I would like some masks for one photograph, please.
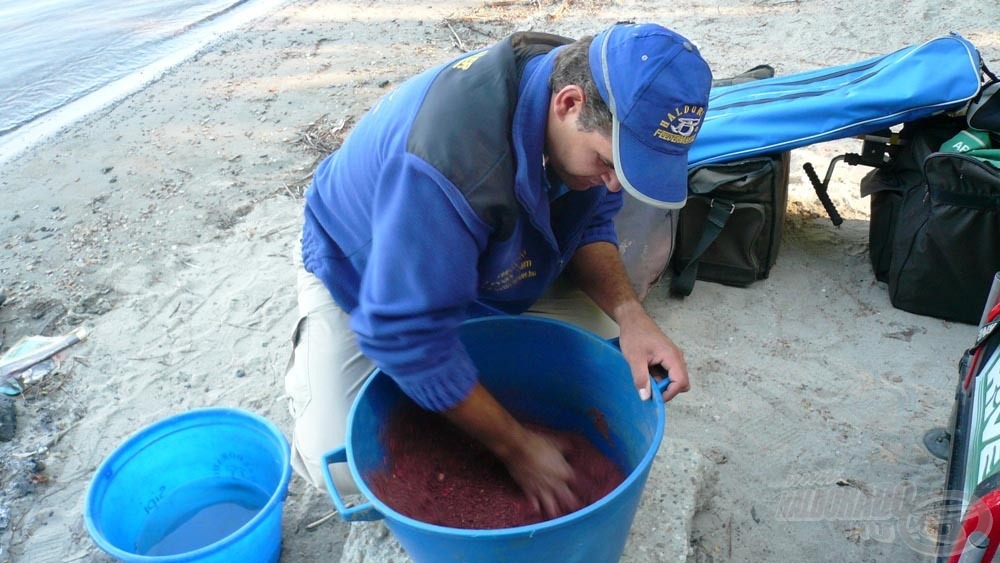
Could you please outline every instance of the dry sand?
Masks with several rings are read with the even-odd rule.
[[[888,2],[846,0],[617,2],[536,0],[449,3],[347,0],[340,2],[293,2],[223,40],[139,93],[66,129],[62,134],[3,166],[0,220],[0,285],[7,287],[7,301],[0,309],[0,330],[8,346],[22,335],[59,333],[83,324],[93,329],[87,342],[72,349],[62,368],[16,400],[16,438],[0,445],[0,560],[39,562],[106,561],[82,527],[84,492],[98,464],[134,430],[166,416],[204,405],[248,408],[291,430],[282,384],[295,308],[291,254],[298,230],[302,191],[317,160],[376,98],[416,71],[522,28],[582,36],[617,20],[655,21],[676,29],[697,43],[719,77],[766,62],[785,74],[864,59],[954,31],[964,34],[1000,71],[1000,9],[980,0]],[[668,439],[690,442],[714,464],[699,498],[685,553],[653,554],[662,561],[871,561],[920,559],[919,550],[901,536],[919,537],[929,520],[873,520],[857,514],[812,518],[796,515],[788,492],[807,488],[890,496],[900,483],[913,483],[918,496],[932,495],[943,486],[945,465],[920,445],[925,430],[945,424],[951,407],[958,358],[974,336],[974,327],[904,313],[890,307],[885,286],[874,281],[867,257],[867,202],[856,195],[863,169],[838,168],[832,190],[847,223],[836,229],[823,217],[800,168],[810,161],[823,173],[831,156],[860,149],[858,141],[846,140],[795,150],[785,243],[771,278],[744,290],[698,282],[692,297],[677,301],[658,286],[646,302],[653,315],[687,353],[694,389],[668,406]],[[337,560],[348,528],[334,518],[312,526],[331,510],[330,499],[294,478],[285,509],[283,561]],[[661,460],[652,471],[671,472]]]

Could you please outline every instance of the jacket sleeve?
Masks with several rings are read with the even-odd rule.
[[[402,391],[425,409],[440,411],[450,408],[466,397],[477,380],[477,371],[458,338],[457,328],[477,294],[477,261],[488,235],[487,226],[478,219],[458,192],[441,174],[421,160],[408,155],[392,159],[383,166],[373,205],[371,250],[362,275],[358,307],[352,312],[351,325],[356,334],[361,351],[399,384]]]
[[[607,191],[603,199],[598,205],[592,220],[586,228],[579,245],[582,246],[596,242],[608,242],[617,246],[618,240],[613,220],[623,205],[622,193],[619,189],[618,193]]]

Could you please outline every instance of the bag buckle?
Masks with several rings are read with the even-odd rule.
[[[731,201],[722,200],[719,202],[729,205],[728,214],[731,215],[734,213],[735,207],[735,203]],[[720,201],[713,198],[710,202],[710,208],[714,208],[716,205],[716,201]]]

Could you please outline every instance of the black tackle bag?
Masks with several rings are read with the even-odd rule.
[[[900,133],[905,144],[888,165],[867,175],[862,182],[862,195],[872,195],[870,237],[871,259],[876,278],[888,283],[890,300],[893,306],[913,313],[972,324],[979,322],[994,273],[1000,269],[1000,169],[986,161],[963,154],[939,151],[940,146],[965,128],[965,120],[942,117],[907,124]]]
[[[718,163],[692,168],[688,176],[689,195],[685,207],[680,212],[670,291],[677,295],[685,296],[691,293],[696,279],[742,287],[767,277],[778,256],[786,208],[789,173],[789,151],[726,163]]]

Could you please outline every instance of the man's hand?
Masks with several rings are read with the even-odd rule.
[[[574,473],[564,457],[562,448],[556,441],[526,429],[524,439],[519,452],[507,459],[503,460],[511,476],[518,484],[536,511],[551,519],[575,511],[581,507],[581,503],[568,485],[574,479]]]
[[[466,398],[454,407],[442,413],[446,418],[465,432],[482,443],[503,462],[511,476],[520,487],[533,507],[547,518],[555,518],[580,508],[580,502],[568,487],[574,478],[573,470],[566,461],[559,445],[555,441],[526,429],[511,416],[482,385],[477,383]]]
[[[663,401],[669,401],[677,395],[690,389],[686,363],[682,352],[648,315],[637,302],[633,308],[619,312],[619,325],[621,330],[620,343],[622,352],[630,366],[634,383],[640,391],[640,396],[645,400],[651,396],[650,381],[650,366],[660,365],[667,370],[670,382],[662,396]]]

